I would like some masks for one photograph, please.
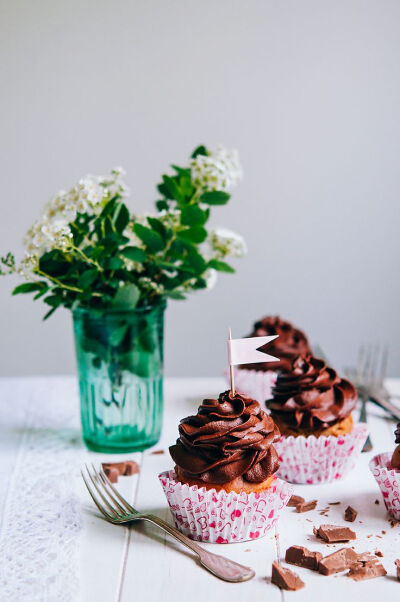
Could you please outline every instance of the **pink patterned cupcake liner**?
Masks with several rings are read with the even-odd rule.
[[[258,401],[263,407],[266,400],[272,398],[272,389],[275,384],[278,374],[276,371],[262,371],[242,369],[237,368],[234,372],[235,382],[235,388],[238,392],[248,396]],[[225,376],[229,384],[229,373],[225,371]]]
[[[303,436],[293,437],[282,437],[274,445],[279,455],[280,465],[276,475],[292,483],[305,484],[327,483],[344,477],[354,468],[356,460],[368,435],[368,428],[365,424],[356,423],[351,432],[345,435],[336,436],[321,436],[317,438],[313,435],[307,437]]]
[[[281,511],[289,501],[293,489],[291,485],[279,479],[275,478],[269,489],[259,493],[228,493],[223,490],[208,489],[204,487],[190,486],[177,481],[175,472],[171,470],[160,474],[159,478],[168,502],[176,527],[183,533],[194,540],[212,543],[229,543],[240,542],[257,539],[267,534],[277,522]]]
[[[369,463],[369,467],[379,486],[382,494],[385,505],[390,515],[394,517],[396,520],[400,520],[400,472],[398,472],[392,468],[391,463],[392,451],[374,456]]]

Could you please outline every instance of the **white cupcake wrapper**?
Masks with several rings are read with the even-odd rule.
[[[270,531],[277,521],[281,511],[289,501],[293,489],[291,485],[281,480],[276,478],[268,489],[259,493],[228,493],[223,490],[218,491],[211,489],[183,484],[176,480],[176,475],[174,471],[167,471],[160,474],[159,478],[172,513],[176,527],[183,533],[194,540],[212,543],[228,543],[241,542],[260,538]]]
[[[369,467],[379,486],[382,494],[385,505],[390,515],[394,517],[396,520],[400,520],[400,472],[398,472],[391,467],[391,461],[392,453],[388,452],[374,456],[369,463]]]
[[[357,458],[368,435],[368,428],[365,424],[356,423],[350,433],[338,436],[321,436],[317,438],[313,435],[307,437],[303,436],[293,437],[294,436],[284,437],[274,444],[280,458],[280,469],[276,472],[278,476],[292,483],[305,484],[327,483],[344,477],[353,469]]]
[[[265,400],[272,398],[272,389],[277,379],[278,373],[275,371],[262,371],[242,369],[236,368],[234,372],[235,384],[235,388],[238,392],[246,395],[258,401],[264,407]],[[225,371],[225,377],[230,385],[229,373]]]

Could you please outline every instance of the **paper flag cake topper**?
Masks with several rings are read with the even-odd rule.
[[[229,327],[229,337],[227,342],[228,352],[228,360],[230,368],[231,390],[233,395],[235,393],[234,380],[234,372],[233,367],[234,365],[255,363],[279,361],[279,359],[269,354],[262,349],[266,345],[278,337],[278,335],[253,337],[237,339],[232,339],[231,330]]]

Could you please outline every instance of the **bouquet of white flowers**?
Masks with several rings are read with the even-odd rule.
[[[190,291],[211,287],[215,282],[217,271],[234,272],[233,268],[225,260],[230,256],[241,257],[246,249],[243,237],[225,229],[208,231],[206,227],[211,207],[228,203],[232,189],[243,176],[237,153],[219,147],[214,153],[200,145],[192,154],[188,165],[184,167],[173,165],[174,175],[163,175],[158,190],[160,197],[155,203],[157,211],[152,215],[132,215],[124,201],[129,192],[122,179],[124,174],[122,168],[112,169],[110,177],[88,176],[82,179],[67,192],[61,191],[46,205],[41,219],[33,224],[25,236],[26,255],[18,265],[13,254],[9,253],[0,259],[0,274],[19,272],[28,280],[14,289],[13,294],[34,293],[34,299],[42,298],[50,308],[45,317],[49,317],[60,305],[72,309],[80,307],[102,312],[102,310],[140,307],[152,304],[162,297],[181,299]]]

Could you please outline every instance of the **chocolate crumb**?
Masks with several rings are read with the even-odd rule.
[[[339,501],[336,502],[328,502],[328,504],[332,506],[333,505],[338,505],[342,503]]]
[[[376,499],[375,502],[376,505],[379,505],[380,503],[379,499]]]
[[[150,455],[160,455],[165,454],[165,451],[163,450],[155,450],[153,451],[152,451]]]
[[[356,539],[356,533],[347,527],[343,527],[335,525],[323,524],[317,529],[314,527],[313,531],[315,535],[323,540],[328,543],[345,542]]]
[[[304,583],[297,574],[289,569],[283,568],[278,562],[272,562],[272,573],[271,582],[279,587],[279,588],[290,591],[296,591],[304,587]]]
[[[310,511],[315,509],[317,504],[317,500],[311,500],[313,501],[303,502],[296,505],[296,512],[298,513],[302,513]]]
[[[299,504],[301,504],[305,501],[303,497],[295,495],[292,495],[287,504],[287,507],[295,507]]]
[[[396,571],[396,575],[398,580],[400,581],[400,559],[396,559],[395,561]]]
[[[251,552],[251,549],[246,549],[245,552]]]
[[[386,535],[386,531],[384,530],[383,530],[380,532],[384,535]]]
[[[384,556],[382,552],[380,550],[376,550],[375,552],[375,556],[379,557],[383,557]]]
[[[311,570],[317,571],[318,569],[319,563],[322,558],[322,554],[319,552],[315,552],[311,551],[304,547],[300,546],[292,546],[286,550],[285,559],[286,562],[297,566],[307,568]]]
[[[348,506],[345,511],[344,519],[349,522],[354,522],[358,514],[356,510],[350,506]]]
[[[357,560],[358,556],[356,552],[351,548],[342,548],[329,555],[322,559],[319,564],[319,572],[323,575],[331,575],[345,570],[351,567]]]

